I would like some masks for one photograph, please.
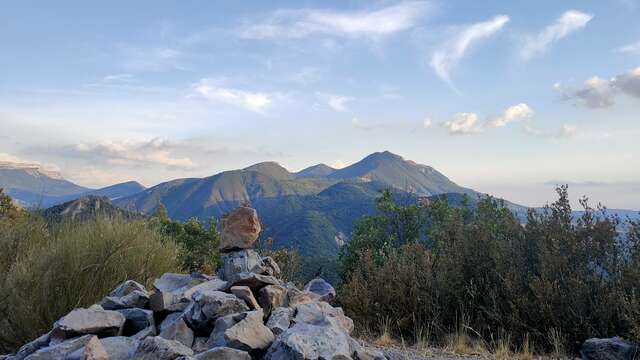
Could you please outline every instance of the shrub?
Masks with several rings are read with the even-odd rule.
[[[0,350],[9,351],[35,337],[48,331],[53,322],[74,308],[89,306],[98,301],[123,280],[132,279],[148,285],[162,273],[179,271],[179,265],[176,260],[179,249],[170,238],[151,227],[144,221],[128,221],[116,218],[98,218],[84,223],[68,223],[49,235],[33,235],[27,231],[19,232],[20,247],[15,260],[9,267],[0,283]],[[26,230],[32,225],[40,226],[41,222],[33,220],[23,226]],[[0,238],[5,239],[4,233]]]

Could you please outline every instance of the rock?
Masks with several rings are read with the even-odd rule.
[[[307,360],[332,359],[352,359],[350,350],[349,337],[342,329],[336,327],[329,323],[322,325],[315,325],[304,323],[299,323],[290,328],[281,335],[275,340],[269,349],[265,357],[266,360],[302,359]]]
[[[263,274],[265,274],[271,276],[278,277],[281,275],[281,271],[279,266],[272,257],[263,257],[262,260],[263,270]]]
[[[228,281],[227,287],[230,288],[234,286],[249,286],[252,290],[257,291],[263,287],[269,285],[278,285],[282,283],[274,277],[265,275],[261,275],[254,273],[244,272],[236,274],[231,278]]]
[[[175,313],[171,313],[164,318],[158,327],[158,331],[162,332],[164,330],[170,326],[172,324],[178,319],[185,315],[183,314],[185,313],[176,312]]]
[[[161,337],[170,340],[174,340],[178,341],[186,346],[190,348],[193,344],[194,338],[194,333],[188,326],[183,317],[179,317],[170,324],[164,327],[161,331],[159,335]]]
[[[207,341],[207,345],[209,348],[216,347],[222,347],[226,345],[224,334],[225,331],[230,328],[243,318],[241,314],[230,314],[216,319],[213,331],[212,331],[208,340]]]
[[[154,312],[167,311],[184,311],[189,304],[190,298],[185,298],[184,294],[190,289],[211,279],[195,274],[187,275],[170,273],[166,273],[154,281],[154,287],[156,291],[150,296],[150,304],[151,308]]]
[[[208,334],[213,328],[214,323],[217,318],[227,315],[237,313],[248,311],[249,309],[245,302],[233,295],[219,291],[205,291],[194,294],[194,303],[192,308],[188,315],[188,321],[193,328]]]
[[[581,349],[581,355],[583,360],[633,360],[640,350],[637,345],[618,337],[606,338],[602,339],[594,338],[586,340]]]
[[[115,337],[110,337],[101,339],[102,345],[106,352],[109,357],[109,360],[125,360],[132,359],[135,352],[139,344],[139,341],[135,339],[128,337],[119,336]]]
[[[33,353],[40,349],[48,346],[50,341],[50,333],[47,333],[24,345],[17,351],[15,355],[8,358],[14,360],[22,360]]]
[[[210,348],[207,344],[208,337],[198,337],[196,339],[195,337],[192,347],[192,349],[196,354],[201,353],[206,351]]]
[[[320,296],[320,300],[330,302],[334,300],[336,295],[336,292],[332,285],[328,283],[328,282],[321,278],[316,278],[312,280],[305,286],[304,290],[316,294]]]
[[[93,335],[86,335],[61,342],[59,344],[42,348],[25,358],[25,360],[46,360],[63,359],[74,352],[84,347],[91,339],[96,337]]]
[[[100,340],[94,335],[87,343],[82,351],[82,355],[77,359],[82,360],[110,360],[110,359],[103,346]],[[74,356],[69,356],[72,358]]]
[[[149,297],[148,293],[136,290],[127,295],[120,297],[116,297],[108,296],[102,299],[100,304],[103,309],[111,310],[115,310],[129,308],[149,308]]]
[[[150,326],[155,326],[154,317],[152,311],[138,308],[131,308],[127,309],[116,310],[120,313],[125,317],[125,321],[122,332],[122,335],[127,336],[131,336],[136,334]]]
[[[293,320],[296,323],[305,323],[317,325],[322,325],[329,322],[337,327],[343,329],[348,335],[352,332],[354,328],[353,320],[344,315],[342,308],[337,307],[333,307],[329,304],[325,302],[317,302],[298,305],[295,307],[296,311],[296,314]]]
[[[244,272],[252,272],[261,274],[263,271],[263,261],[259,254],[255,250],[249,249],[228,252],[221,256],[221,260],[222,264],[219,270],[219,274],[222,279],[227,280],[231,279],[236,274]]]
[[[359,342],[352,338],[350,338],[349,341],[350,346],[350,350],[354,360],[387,360],[387,357],[381,352],[377,350],[363,346]]]
[[[137,360],[174,360],[181,356],[189,356],[193,355],[193,351],[178,341],[168,340],[161,337],[149,337],[141,341],[135,353],[133,358]]]
[[[126,296],[135,291],[139,291],[148,295],[148,292],[145,287],[141,284],[135,281],[131,280],[127,280],[122,283],[108,295],[114,297],[122,297]]]
[[[261,231],[261,225],[256,210],[248,207],[239,207],[229,213],[227,217],[222,220],[222,241],[220,247],[221,251],[226,252],[238,249],[252,249]]]
[[[295,287],[289,286],[287,294],[288,298],[288,304],[290,307],[294,307],[297,305],[311,303],[315,302],[320,301],[320,295],[307,291],[301,291]]]
[[[190,301],[193,299],[193,295],[197,292],[212,291],[219,291],[223,289],[227,288],[227,282],[218,278],[212,279],[197,285],[189,289],[182,294],[182,301]]]
[[[194,358],[194,360],[251,360],[251,356],[247,352],[227,347],[217,347],[197,355]]]
[[[262,310],[256,310],[244,314],[244,318],[239,321],[234,325],[224,331],[224,338],[227,346],[245,351],[264,350],[268,348],[275,338],[270,329],[263,324],[263,320],[264,314]]]
[[[233,286],[230,290],[232,294],[241,299],[245,301],[249,308],[255,310],[260,308],[260,306],[256,300],[250,288],[246,286]]]
[[[288,300],[287,289],[280,285],[268,285],[259,290],[259,303],[264,310],[267,314],[271,312],[274,308],[288,305]]]
[[[152,337],[157,335],[155,326],[150,326],[140,331],[131,337],[133,339],[138,340],[142,340],[148,337]]]
[[[58,340],[70,338],[80,335],[89,334],[99,335],[103,337],[120,335],[126,318],[120,313],[116,311],[84,309],[80,308],[74,310],[56,322],[52,331],[51,337]]]
[[[293,316],[294,311],[292,308],[284,307],[277,307],[272,310],[267,322],[266,325],[272,332],[276,336],[280,335],[290,327]]]

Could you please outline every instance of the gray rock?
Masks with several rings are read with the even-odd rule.
[[[127,280],[122,283],[108,295],[114,297],[122,297],[126,296],[135,291],[139,291],[148,295],[148,292],[145,287],[141,284],[135,281],[131,280]]]
[[[249,307],[250,308],[255,310],[260,308],[260,306],[256,300],[250,288],[246,286],[233,286],[230,290],[232,294],[241,299],[244,300]]]
[[[188,326],[183,317],[179,317],[170,324],[166,326],[161,331],[159,335],[161,337],[170,340],[175,340],[190,348],[193,344],[194,338],[194,332]]]
[[[100,304],[103,309],[111,310],[115,310],[129,308],[148,308],[150,298],[148,293],[136,290],[126,295],[121,297],[106,296],[108,297],[103,298]]]
[[[197,337],[196,339],[195,337],[192,347],[192,349],[196,354],[201,353],[206,351],[210,348],[207,344],[208,338],[206,337]]]
[[[51,333],[51,339],[61,340],[74,337],[79,335],[90,334],[98,335],[103,337],[120,335],[126,318],[120,313],[116,311],[84,309],[80,308],[72,311],[59,320],[54,324],[54,328]]]
[[[156,328],[155,326],[150,326],[140,331],[131,337],[133,339],[138,340],[142,340],[148,337],[152,337],[157,335]]]
[[[141,341],[135,353],[133,358],[137,360],[173,360],[183,356],[189,356],[193,355],[193,351],[178,341],[168,340],[161,337],[149,337]]]
[[[240,250],[227,253],[221,256],[221,260],[222,264],[219,270],[219,274],[222,279],[227,280],[231,279],[235,275],[239,273],[246,272],[263,273],[262,259],[258,253],[255,250],[249,249],[247,250]]]
[[[164,330],[170,326],[172,324],[178,319],[184,316],[184,313],[176,312],[175,313],[171,313],[164,318],[158,327],[158,331],[162,332]]]
[[[271,313],[266,324],[267,327],[271,330],[273,334],[277,336],[283,333],[290,327],[294,312],[293,308],[283,307],[277,307],[271,311]]]
[[[218,278],[214,278],[212,279],[197,285],[185,291],[182,295],[182,301],[190,301],[193,299],[193,295],[197,292],[212,291],[219,291],[227,287],[227,282]]]
[[[288,300],[287,289],[280,285],[268,285],[259,290],[259,303],[264,310],[267,314],[271,312],[271,309],[288,305]]]
[[[354,360],[387,360],[387,357],[381,352],[375,349],[371,348],[359,343],[359,342],[352,338],[350,338],[349,341],[350,346],[350,350]]]
[[[321,278],[315,278],[308,283],[303,290],[319,295],[321,301],[330,302],[334,300],[336,295],[336,292],[332,285],[328,283],[328,282]]]
[[[263,268],[262,273],[268,275],[276,277],[278,277],[281,275],[281,271],[279,266],[272,257],[265,257],[263,259],[262,257],[262,262]]]
[[[249,309],[245,302],[233,295],[219,291],[205,291],[198,292],[193,296],[194,300],[193,306],[187,316],[189,324],[195,329],[206,333],[212,331],[215,320],[220,317],[231,314],[248,311]]]
[[[217,347],[197,355],[193,358],[196,360],[251,360],[251,356],[247,352],[231,348],[225,347]]]
[[[38,350],[24,359],[26,360],[47,360],[62,359],[76,351],[83,348],[91,339],[96,337],[93,335],[85,335],[83,336],[64,341],[56,345],[45,347]]]
[[[281,283],[279,280],[272,276],[262,275],[254,273],[244,272],[236,274],[228,280],[227,288],[230,288],[234,286],[246,286],[250,287],[254,291],[258,291],[263,287],[269,285],[280,285]]]
[[[637,345],[618,337],[606,338],[602,339],[594,338],[586,340],[582,347],[581,354],[583,360],[633,360],[640,354],[640,350]]]
[[[189,304],[189,299],[183,295],[190,289],[211,279],[195,274],[188,275],[171,273],[166,273],[154,281],[154,287],[155,291],[150,298],[150,304],[151,308],[154,312],[167,311],[184,311]]]
[[[72,353],[65,356],[64,359],[67,360],[110,360],[110,359],[103,346],[101,341],[96,336],[92,336],[83,348],[77,350]]]
[[[234,325],[224,331],[224,338],[227,346],[245,351],[264,350],[268,348],[275,338],[270,329],[263,324],[263,319],[264,315],[262,310],[256,310],[244,314],[244,318],[239,321]]]
[[[125,317],[125,321],[122,332],[122,335],[127,336],[132,336],[147,328],[151,326],[155,326],[154,317],[152,311],[138,308],[130,308],[128,309],[116,310],[120,313]]]
[[[349,337],[342,329],[336,327],[329,323],[322,325],[315,325],[304,323],[299,323],[290,328],[277,338],[273,343],[266,354],[265,359],[270,360],[297,360],[302,359],[306,360],[333,359],[352,359],[350,350]]]
[[[297,305],[316,302],[320,300],[320,295],[307,291],[302,291],[298,289],[294,286],[288,286],[288,290],[287,294],[288,298],[288,306],[294,307]]]
[[[139,341],[135,339],[128,337],[119,336],[115,337],[110,337],[101,339],[102,345],[106,352],[109,357],[109,360],[124,360],[133,359],[133,356],[139,344]]]
[[[241,314],[231,314],[219,318],[215,320],[214,328],[210,335],[209,339],[207,341],[207,345],[209,348],[218,347],[224,347],[226,343],[224,335],[225,331],[235,325],[239,321],[243,318]]]
[[[256,210],[248,207],[239,207],[228,214],[222,221],[222,239],[220,247],[221,251],[225,252],[240,249],[252,249],[261,231],[261,225]]]
[[[50,333],[47,333],[24,345],[17,351],[15,355],[8,357],[12,360],[22,360],[35,352],[40,349],[48,346],[50,341]]]
[[[293,320],[296,323],[304,323],[318,325],[322,325],[329,322],[335,326],[342,329],[348,334],[352,332],[354,328],[353,320],[344,315],[342,308],[337,307],[333,307],[329,304],[325,302],[317,302],[298,305],[295,307],[296,311],[296,314]]]

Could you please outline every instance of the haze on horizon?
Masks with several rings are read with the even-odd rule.
[[[640,209],[640,152],[636,140],[640,134],[640,2],[633,0],[596,1],[480,2],[442,1],[306,1],[185,3],[165,1],[113,2],[108,3],[5,1],[0,12],[0,66],[4,70],[0,82],[0,161],[35,162],[60,171],[64,177],[84,186],[97,187],[134,179],[148,186],[180,177],[200,177],[265,161],[276,161],[292,171],[322,162],[338,168],[355,162],[373,152],[387,150],[419,163],[432,166],[458,184],[526,205],[539,206],[554,199],[553,184],[569,183],[573,201],[583,194],[612,208]]]

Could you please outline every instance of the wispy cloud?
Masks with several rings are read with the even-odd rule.
[[[591,19],[592,21],[593,15],[574,10],[569,10],[564,13],[557,19],[553,23],[549,25],[538,34],[525,36],[522,40],[522,42],[519,54],[521,59],[526,61],[537,55],[546,52],[548,48],[571,33],[584,28]]]
[[[184,55],[180,50],[168,47],[158,47],[148,48],[136,47],[128,45],[124,45],[119,48],[123,52],[124,58],[122,66],[129,71],[154,72],[161,72],[171,70],[183,70],[186,68],[181,62]]]
[[[448,131],[450,135],[467,135],[476,134],[482,132],[482,127],[480,123],[478,115],[475,113],[456,113],[450,120],[442,124]]]
[[[344,96],[330,95],[327,102],[328,106],[335,111],[339,112],[343,112],[347,110],[347,103],[353,100],[353,98],[351,97]]]
[[[255,92],[220,86],[217,82],[209,79],[203,79],[192,86],[195,93],[200,96],[208,100],[224,103],[243,108],[250,111],[261,113],[273,103],[273,95],[261,92]]]
[[[581,88],[576,89],[565,87],[558,83],[554,84],[554,90],[558,92],[563,100],[572,102],[576,105],[594,109],[600,109],[612,107],[615,103],[615,97],[620,93],[636,98],[640,99],[640,67],[639,67],[617,75],[608,80],[595,76],[585,81]]]
[[[451,83],[450,73],[465,55],[471,46],[478,41],[490,37],[500,31],[509,21],[509,17],[505,15],[499,15],[488,21],[476,23],[463,28],[452,37],[446,40],[443,46],[432,53],[430,64],[439,77],[449,83]]]
[[[493,119],[489,123],[489,127],[502,127],[514,121],[530,118],[533,114],[533,110],[525,103],[521,103],[505,109],[501,115]]]
[[[247,39],[298,39],[317,34],[348,37],[360,37],[377,38],[406,30],[414,26],[419,18],[424,15],[428,7],[428,3],[421,1],[412,1],[368,11],[344,11],[313,9],[298,10],[294,9],[281,9],[267,15],[265,20],[259,22],[247,21],[238,31],[240,37]]]
[[[563,124],[555,131],[550,131],[537,128],[527,124],[525,127],[525,132],[530,135],[537,137],[545,138],[558,139],[564,139],[571,138],[577,135],[578,131],[577,125],[569,124]]]
[[[423,119],[423,128],[427,129],[432,127],[433,121],[428,117],[427,117]]]
[[[626,45],[616,49],[616,52],[628,54],[640,54],[640,41],[638,42]]]

